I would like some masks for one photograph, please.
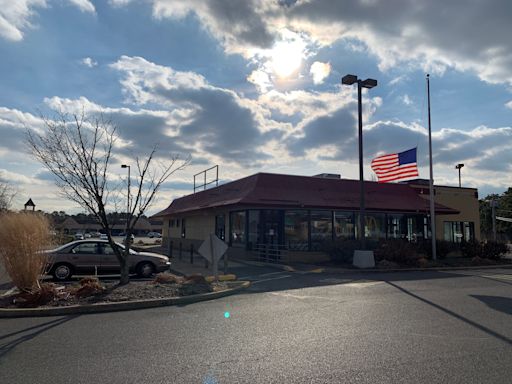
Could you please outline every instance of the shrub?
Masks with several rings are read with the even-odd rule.
[[[167,272],[163,272],[158,274],[157,274],[154,279],[154,283],[167,284],[171,284],[175,283],[179,284],[184,282],[184,278]]]
[[[97,278],[91,277],[87,277],[80,280],[79,283],[80,287],[76,289],[72,292],[75,296],[80,297],[84,297],[98,294],[103,292],[105,289],[101,284]]]
[[[461,251],[463,256],[469,258],[474,259],[483,257],[482,254],[483,248],[481,243],[476,241],[467,241],[469,242],[464,242],[461,246]]]
[[[14,285],[22,292],[30,292],[41,287],[39,281],[40,277],[45,271],[49,257],[43,252],[51,244],[50,227],[49,221],[42,215],[27,212],[19,213],[14,213],[5,213],[0,216],[0,257],[8,274]]]
[[[506,244],[492,241],[487,241],[487,242],[483,244],[482,251],[482,256],[480,257],[487,258],[493,260],[497,260],[508,251]]]
[[[57,296],[58,292],[55,284],[51,283],[43,283],[37,288],[27,291],[21,293],[16,297],[14,302],[21,307],[36,307],[47,304],[54,300]]]
[[[480,258],[484,259],[497,260],[508,251],[506,244],[492,241],[488,241],[485,243],[480,243],[476,241],[472,241],[464,243],[461,247],[462,252],[465,257],[472,258]]]
[[[331,261],[338,263],[348,264],[352,264],[354,251],[361,249],[361,244],[360,240],[352,239],[337,239],[333,241],[326,241],[322,243],[320,247],[320,251],[325,252],[329,256]],[[377,243],[375,241],[366,239],[365,243],[366,245],[366,249],[374,249],[377,247]]]
[[[381,240],[377,249],[375,249],[374,253],[376,261],[380,261],[385,260],[397,263],[404,264],[416,265],[417,261],[419,258],[416,245],[405,240],[399,239],[390,239],[386,240]]]
[[[450,252],[455,251],[459,249],[459,245],[458,244],[443,240],[436,240],[436,254],[437,258],[442,259],[446,258],[446,257]],[[418,242],[417,248],[419,253],[424,253],[430,260],[432,257],[432,239],[426,239],[419,243]]]

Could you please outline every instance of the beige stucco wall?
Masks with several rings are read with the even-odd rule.
[[[435,202],[442,205],[458,210],[460,214],[444,215],[436,215],[436,238],[440,240],[444,240],[444,221],[465,221],[474,223],[475,235],[476,240],[480,240],[480,225],[479,206],[477,190],[473,188],[463,188],[439,186],[435,186]],[[427,192],[426,194],[420,194],[420,196],[428,200],[429,196]],[[423,186],[413,186],[428,190],[428,186],[421,185]]]

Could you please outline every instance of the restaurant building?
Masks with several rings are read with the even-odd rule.
[[[359,180],[340,179],[339,175],[325,174],[314,176],[301,176],[265,173],[259,173],[176,199],[167,208],[154,216],[163,219],[163,243],[168,245],[172,241],[173,248],[189,249],[191,245],[197,248],[212,232],[229,245],[228,254],[250,258],[263,249],[278,249],[286,253],[288,259],[298,261],[317,261],[327,256],[321,252],[324,242],[339,239],[359,239],[357,228],[360,192]],[[428,180],[414,180],[404,183],[382,183],[365,181],[365,237],[372,240],[399,238],[414,242],[430,237]],[[480,238],[478,200],[477,189],[435,186],[436,238],[456,242]]]

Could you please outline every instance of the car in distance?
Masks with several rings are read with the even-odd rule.
[[[156,232],[148,232],[147,237],[152,238],[160,238],[163,236],[160,233]]]
[[[81,240],[71,242],[53,250],[45,251],[49,256],[49,272],[55,279],[60,281],[70,279],[73,274],[82,273],[120,273],[120,265],[116,256],[109,242],[104,240]],[[147,252],[138,252],[130,249],[130,254],[128,260],[130,273],[136,273],[138,276],[146,278],[157,272],[161,272],[170,269],[170,262],[168,257],[160,254]],[[124,252],[124,245],[115,242],[115,246]]]
[[[74,236],[74,240],[84,240],[84,234],[80,233],[76,233]]]

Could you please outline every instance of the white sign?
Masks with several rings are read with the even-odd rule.
[[[225,253],[228,248],[228,246],[214,234],[210,234],[209,238],[204,241],[200,247],[198,251],[201,255],[207,259],[212,266],[212,272],[216,279],[218,278],[218,260],[220,260]]]
[[[198,250],[198,252],[212,264],[220,260],[228,248],[228,246],[214,234],[210,234],[209,238],[204,241]]]

